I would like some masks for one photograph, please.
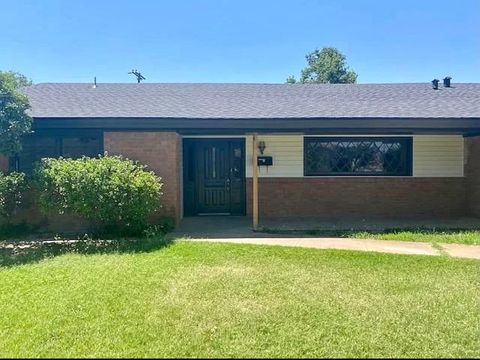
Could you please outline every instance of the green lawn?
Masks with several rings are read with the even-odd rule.
[[[0,353],[2,357],[251,357],[480,357],[480,262],[442,257],[413,256],[246,245],[180,242],[166,247],[146,252],[93,255],[62,255],[35,263],[0,267]]]
[[[284,231],[277,229],[263,229],[264,232],[275,234],[276,233],[298,233],[312,236],[327,237],[340,237],[368,239],[391,240],[421,242],[444,243],[452,243],[472,245],[480,245],[480,230],[443,229],[423,229],[390,229],[382,231],[347,230],[333,230],[315,229],[299,232]]]
[[[347,236],[351,237],[360,238],[407,241],[443,243],[453,243],[473,245],[480,245],[480,230],[393,230],[379,233],[365,232],[355,232]]]

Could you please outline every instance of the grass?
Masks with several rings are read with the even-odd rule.
[[[247,245],[178,242],[157,250],[102,254],[67,254],[38,262],[0,268],[0,347],[2,357],[319,357],[480,357],[479,325],[480,321],[480,262],[442,257],[408,256],[385,254]]]
[[[406,241],[444,243],[454,243],[472,245],[480,245],[480,230],[432,230],[420,229],[418,230],[391,230],[378,233],[368,232],[355,232],[348,237],[375,239]]]
[[[277,229],[264,228],[260,231],[275,234],[285,233],[323,237],[336,237],[353,238],[368,239],[389,240],[406,241],[440,243],[451,243],[473,245],[480,245],[480,230],[448,229],[430,229],[426,228],[408,229],[387,229],[379,231],[355,230],[337,230],[315,229],[304,231],[288,231]]]

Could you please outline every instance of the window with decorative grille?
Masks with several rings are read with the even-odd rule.
[[[408,137],[305,137],[304,144],[304,175],[309,176],[410,176],[412,172],[412,138]]]

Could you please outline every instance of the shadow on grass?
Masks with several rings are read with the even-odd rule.
[[[174,241],[163,236],[156,236],[158,237],[146,238],[103,240],[82,239],[78,240],[60,240],[8,241],[4,241],[0,242],[0,267],[6,267],[37,262],[47,258],[51,258],[65,254],[86,254],[90,255],[94,254],[123,253],[132,253],[151,252],[168,246]]]

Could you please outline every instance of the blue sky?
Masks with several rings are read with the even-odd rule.
[[[99,82],[132,82],[133,78],[126,73],[136,67],[146,76],[148,82],[247,82],[282,83],[290,73],[297,75],[305,65],[304,54],[318,47],[335,46],[345,54],[349,65],[359,74],[358,83],[406,82],[421,82],[449,75],[457,82],[480,82],[480,0],[237,0],[130,0],[0,0],[1,17],[0,26],[0,70],[10,69],[24,73],[36,82],[90,82],[96,75]]]

